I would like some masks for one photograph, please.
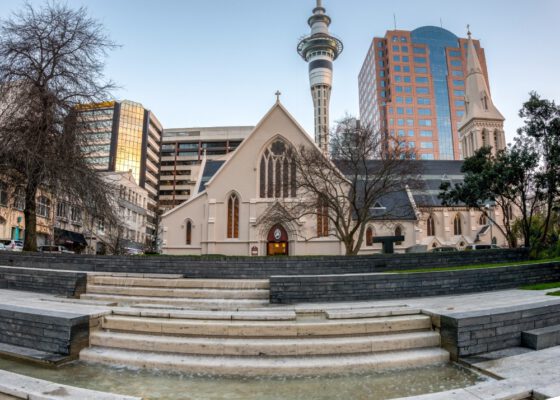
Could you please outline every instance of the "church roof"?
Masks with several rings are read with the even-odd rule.
[[[490,93],[473,41],[469,31],[469,36],[467,46],[467,73],[465,82],[466,90],[466,112],[463,118],[459,124],[459,130],[472,120],[477,119],[506,120],[494,105],[491,98]]]
[[[206,189],[206,185],[221,167],[225,162],[225,160],[207,160],[205,164],[204,169],[202,174],[198,192],[201,193]]]

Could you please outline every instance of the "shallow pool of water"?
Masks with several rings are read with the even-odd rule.
[[[11,360],[0,359],[0,369],[54,382],[91,389],[141,397],[147,400],[165,399],[198,400],[276,400],[284,399],[295,400],[378,400],[436,392],[469,386],[486,379],[464,368],[451,364],[447,365],[378,373],[335,376],[276,378],[231,378],[187,375],[156,371],[135,370],[109,367],[102,365],[76,362],[57,369],[51,369]]]

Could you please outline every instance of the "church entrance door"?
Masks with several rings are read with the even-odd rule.
[[[267,255],[271,256],[284,255],[289,255],[289,249],[288,236],[286,231],[281,225],[277,224],[271,228],[268,234],[267,239]]]

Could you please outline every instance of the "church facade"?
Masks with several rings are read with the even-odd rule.
[[[275,223],[273,215],[282,211],[282,202],[297,198],[294,171],[289,162],[289,150],[301,146],[316,146],[309,136],[278,100],[236,151],[223,160],[204,161],[198,181],[197,193],[190,199],[162,216],[163,234],[162,252],[166,254],[189,254],[193,255],[214,254],[237,255],[340,255],[346,253],[343,244],[327,228],[324,235],[317,234],[325,222],[315,216],[304,217],[293,223]],[[445,180],[457,183],[462,180],[461,161],[416,161],[422,163],[422,185],[416,190],[407,189],[400,195],[402,218],[389,220],[373,219],[366,229],[361,254],[379,253],[382,247],[372,240],[378,236],[404,236],[404,241],[396,243],[395,252],[404,252],[412,248],[423,251],[448,245],[460,249],[472,244],[490,244],[492,240],[500,246],[506,243],[496,227],[492,228],[480,212],[461,207],[444,207],[438,198],[439,186]],[[501,220],[500,215],[493,215],[497,221]]]

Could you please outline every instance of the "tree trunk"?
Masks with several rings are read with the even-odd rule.
[[[37,250],[36,213],[36,197],[37,189],[32,185],[28,184],[26,188],[24,216],[25,224],[24,251],[29,251],[36,252]]]

